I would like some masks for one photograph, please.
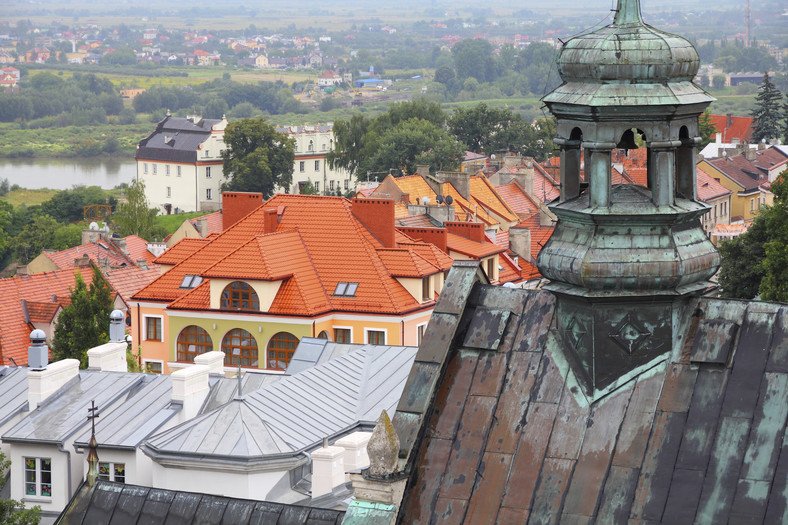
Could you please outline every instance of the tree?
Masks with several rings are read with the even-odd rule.
[[[457,108],[449,121],[449,128],[455,137],[466,146],[468,150],[478,153],[492,154],[504,151],[520,151],[528,147],[536,138],[536,133],[533,127],[509,109],[488,107],[485,103],[481,103],[476,106],[469,108]]]
[[[273,126],[265,122],[263,118],[257,119],[245,119],[228,124],[225,130],[224,140],[227,148],[222,154],[224,162],[223,173],[228,180],[223,184],[223,190],[261,192],[267,198],[273,195],[279,187],[288,189],[292,181],[295,140],[277,132]]]
[[[164,237],[164,232],[156,223],[155,219],[158,213],[157,208],[150,208],[145,193],[145,183],[141,180],[133,180],[127,191],[127,198],[125,203],[120,203],[112,219],[115,226],[121,236],[136,235],[148,240]]]
[[[75,285],[71,291],[70,302],[59,314],[52,343],[52,351],[55,361],[70,358],[79,359],[81,368],[87,368],[87,350],[108,342],[109,316],[113,309],[113,302],[112,293],[109,285],[98,267],[93,267],[93,275],[91,283],[88,287],[80,274],[76,274]]]
[[[710,110],[708,109],[699,117],[699,131],[701,139],[700,149],[701,149],[710,143],[715,135],[718,131],[710,118]]]
[[[788,143],[788,91],[785,95],[785,101],[783,105],[783,124],[782,128],[783,134],[783,144]]]
[[[712,87],[716,90],[720,90],[725,87],[726,79],[725,75],[719,74],[715,74],[712,78]]]
[[[39,505],[26,510],[24,502],[8,499],[6,500],[0,500],[0,523],[7,525],[37,525],[41,518]],[[0,454],[0,490],[3,487],[9,478],[8,473],[11,463],[1,451]]]
[[[768,73],[764,73],[764,76],[756,97],[755,106],[752,115],[755,120],[752,135],[752,141],[757,143],[763,140],[767,141],[778,138],[781,134],[780,123],[781,125],[781,112],[780,103],[782,98],[780,93],[776,88],[769,77]]]
[[[414,173],[417,165],[422,164],[430,165],[431,171],[446,170],[456,170],[463,156],[464,147],[443,128],[439,128],[429,121],[417,118],[413,118],[406,121],[401,122],[381,134],[374,156],[366,159],[369,171],[386,171],[392,169],[400,169],[407,173]]]

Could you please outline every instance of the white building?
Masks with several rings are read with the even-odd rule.
[[[308,181],[312,182],[319,193],[335,194],[338,190],[344,194],[351,190],[355,191],[355,182],[349,173],[342,169],[332,169],[326,161],[326,155],[334,146],[333,124],[329,123],[325,125],[309,126],[300,127],[296,126],[277,128],[277,132],[286,134],[295,139],[295,153],[293,179],[290,187],[285,189],[290,193],[301,193],[301,189]]]
[[[223,136],[227,123],[227,119],[204,119],[198,116],[176,118],[168,114],[157,126],[155,131],[139,143],[135,157],[137,164],[137,179],[144,181],[150,205],[160,207],[163,213],[170,213],[176,210],[189,211],[213,211],[219,209],[221,204],[221,186],[223,179],[221,152],[225,149]]]

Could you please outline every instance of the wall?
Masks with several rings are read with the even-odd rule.
[[[11,499],[22,501],[28,506],[39,505],[44,513],[50,512],[60,513],[70,499],[68,475],[68,455],[58,450],[56,445],[38,445],[14,443],[10,445],[11,475],[9,483],[11,484]],[[52,458],[52,498],[26,496],[24,489],[24,457]],[[71,482],[70,487],[72,492],[76,489],[80,481],[82,474],[79,461],[74,458],[75,453],[72,448]]]
[[[229,497],[263,500],[282,478],[289,475],[287,470],[281,470],[266,472],[245,472],[241,469],[235,470],[212,470],[196,468],[168,468],[154,462],[152,470],[152,486],[174,490],[216,494]]]
[[[277,281],[243,281],[254,289],[258,296],[261,312],[268,312],[283,281],[279,280]],[[212,278],[210,281],[210,306],[215,309],[219,309],[221,304],[221,295],[226,286],[233,282],[238,281],[238,279],[229,280]]]

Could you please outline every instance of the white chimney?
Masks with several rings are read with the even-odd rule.
[[[184,421],[194,418],[197,414],[202,406],[209,392],[209,368],[204,365],[192,365],[171,374],[172,384],[172,401],[176,403],[182,403],[181,420]]]
[[[93,370],[123,372],[127,372],[128,370],[126,357],[127,343],[125,342],[111,342],[92,348],[88,350],[88,369]]]
[[[211,351],[196,356],[194,360],[194,364],[207,366],[211,375],[217,374],[220,375],[224,375],[224,361],[225,353],[220,351]]]
[[[28,370],[28,406],[30,411],[34,410],[53,393],[57,391],[72,379],[78,376],[80,362],[76,359],[66,359],[52,363],[44,370]]]
[[[344,467],[347,472],[355,471],[369,466],[369,459],[367,451],[367,445],[371,437],[372,432],[355,432],[336,441],[335,446],[341,447],[345,450],[344,457]]]
[[[334,488],[345,483],[345,474],[344,459],[345,449],[337,446],[328,446],[317,449],[311,453],[312,465],[312,491],[311,496],[314,498],[331,493]]]

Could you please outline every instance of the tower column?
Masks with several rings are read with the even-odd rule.
[[[676,151],[677,192],[681,194],[688,199],[695,200],[697,191],[696,186],[695,168],[696,164],[696,144],[700,142],[700,137],[690,139],[685,139],[681,141],[681,145]]]
[[[583,146],[588,155],[586,155],[586,178],[589,184],[590,202],[590,207],[609,207],[610,203],[611,187],[611,151],[615,148],[616,144],[612,142],[583,142]]]
[[[653,201],[657,206],[671,206],[674,202],[675,189],[676,151],[677,147],[681,145],[681,141],[662,141],[660,142],[652,142],[647,145],[651,153],[650,161],[648,169],[653,172],[649,178],[653,185],[652,189]]]
[[[561,192],[560,201],[562,202],[579,196],[580,192],[580,176],[581,154],[580,146],[581,142],[578,140],[556,139],[555,141],[560,147],[560,176]]]

